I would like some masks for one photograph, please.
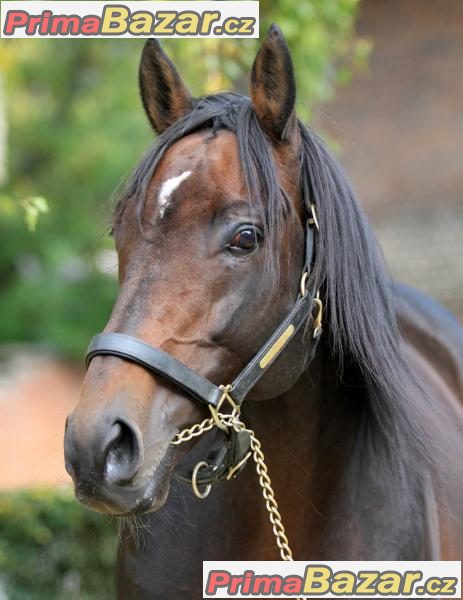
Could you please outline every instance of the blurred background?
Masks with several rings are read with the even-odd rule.
[[[82,373],[82,358],[90,337],[104,326],[116,294],[116,256],[107,233],[111,210],[119,188],[153,139],[141,107],[137,86],[137,68],[143,40],[1,40],[0,51],[0,599],[113,598],[112,573],[117,539],[115,521],[88,512],[75,503],[63,465],[62,441],[65,418],[74,404]],[[261,0],[262,34],[273,20],[281,26],[291,47],[298,76],[298,114],[322,134],[343,163],[363,205],[375,227],[394,276],[430,294],[463,318],[463,120],[460,115],[463,104],[463,4],[458,0]],[[232,88],[246,91],[248,73],[259,42],[255,40],[165,40],[166,47],[196,95]]]

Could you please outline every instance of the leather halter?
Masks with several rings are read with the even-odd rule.
[[[231,385],[223,386],[216,385],[169,354],[134,337],[121,333],[101,333],[92,338],[86,354],[87,369],[94,356],[115,356],[138,364],[154,374],[161,375],[181,388],[189,395],[210,408],[212,414],[219,409],[226,396],[238,410],[247,395],[273,364],[275,360],[285,349],[290,341],[310,317],[311,335],[307,336],[308,354],[307,367],[313,359],[321,332],[322,303],[313,289],[306,288],[306,282],[314,261],[314,239],[315,231],[318,227],[315,210],[312,205],[306,229],[306,241],[305,263],[302,275],[300,292],[291,310],[267,341],[233,381]],[[243,460],[249,449],[249,444],[238,435],[218,429],[219,437],[209,446],[208,459],[203,463],[207,466],[194,481],[195,485],[213,483],[228,478],[232,472],[235,476],[244,465]],[[192,474],[177,469],[177,476],[181,479],[192,483]]]

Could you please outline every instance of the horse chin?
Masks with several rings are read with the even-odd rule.
[[[144,491],[138,490],[130,490],[122,494],[111,490],[101,490],[96,494],[91,497],[76,491],[76,497],[81,504],[90,509],[96,512],[120,517],[142,515],[159,510],[165,503],[168,496],[170,485],[168,483],[161,488],[154,490],[150,484]]]

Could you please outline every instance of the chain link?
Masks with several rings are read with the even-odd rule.
[[[266,507],[282,560],[287,561],[293,560],[292,554],[279,511],[272,486],[261,445],[253,430],[246,429],[244,423],[240,420],[239,411],[233,402],[234,407],[232,412],[227,414],[216,411],[214,417],[206,419],[190,428],[186,428],[177,434],[171,442],[172,445],[179,445],[200,436],[218,426],[217,420],[225,428],[233,427],[237,431],[246,430],[250,435],[252,453],[256,468],[263,497],[265,501]],[[224,388],[223,400],[229,397],[229,389]]]
[[[175,446],[192,440],[193,438],[198,437],[207,432],[212,430],[216,425],[214,418],[209,418],[198,424],[193,425],[191,428],[185,428],[174,437],[170,444]],[[237,432],[246,428],[237,415],[231,413],[227,414],[218,412],[217,415],[223,425],[227,427],[233,427]]]
[[[199,424],[195,424],[190,428],[186,428],[177,434],[170,443],[173,445],[179,445],[189,441],[196,437],[201,436],[202,434],[212,430],[215,424],[213,418],[208,418]]]
[[[250,435],[253,458],[256,465],[256,470],[259,477],[259,482],[266,505],[272,527],[280,553],[282,560],[287,561],[293,560],[292,554],[279,511],[265,461],[265,457],[262,450],[260,442],[255,435],[254,431],[247,429]],[[213,418],[208,418],[199,424],[195,424],[190,428],[185,429],[175,436],[171,443],[173,445],[179,445],[189,441],[213,429],[216,424]],[[246,429],[245,426],[237,416],[232,414],[219,413],[217,414],[222,423],[228,427],[234,427],[237,431]]]
[[[230,394],[231,389],[230,385],[225,386],[221,385],[220,388],[223,392],[221,398],[217,404],[217,408],[209,406],[212,417],[205,419],[200,424],[195,424],[190,428],[185,428],[175,436],[171,442],[172,445],[179,445],[212,430],[214,426],[227,430],[231,426],[237,431],[244,429],[244,425],[240,420],[239,416],[240,410],[239,406],[234,402]],[[223,413],[219,412],[220,408],[226,399],[232,408],[232,413]]]
[[[283,561],[293,561],[293,555],[286,535],[281,516],[268,473],[268,469],[265,463],[265,457],[262,450],[260,442],[255,435],[254,431],[247,429],[251,436],[251,448],[253,452],[253,458],[256,465],[256,470],[259,477],[259,482],[266,505],[276,542],[280,551],[280,555]],[[304,596],[296,600],[308,600]]]
[[[213,417],[206,419],[190,428],[186,428],[177,434],[171,442],[172,445],[179,445],[200,436],[218,426],[225,429],[231,427],[238,431],[246,430],[249,434],[253,459],[255,463],[260,485],[271,525],[282,561],[294,561],[293,557],[275,496],[261,444],[253,430],[247,429],[240,418],[239,409],[231,399],[229,393],[229,386],[221,388],[225,391],[218,407],[226,399],[230,399],[233,409],[231,413],[223,413],[214,409]],[[303,597],[297,600],[305,600]]]
[[[257,438],[253,430],[248,430],[251,436],[251,448],[253,452],[253,458],[256,466],[256,470],[259,478],[259,484],[262,490],[262,494],[264,498],[269,517],[282,560],[287,561],[292,561],[293,557],[285,531],[272,486],[267,467],[265,463],[265,457],[262,450],[260,441]]]

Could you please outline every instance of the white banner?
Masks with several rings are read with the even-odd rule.
[[[461,598],[461,561],[410,561],[320,562],[296,561],[292,562],[274,561],[270,562],[258,561],[249,562],[233,561],[204,561],[203,566],[203,598],[340,598]]]
[[[119,2],[81,1],[3,0],[1,4],[1,38],[44,38],[129,37],[214,38],[218,37],[243,38],[259,38],[259,2],[251,0],[228,1],[224,2],[179,0],[175,1],[143,1]]]

